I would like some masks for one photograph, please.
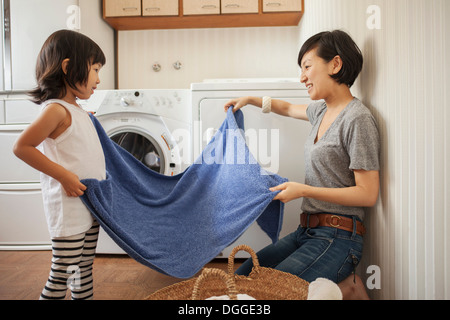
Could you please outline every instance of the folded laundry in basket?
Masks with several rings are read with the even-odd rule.
[[[111,140],[107,135],[96,118],[92,118],[102,144],[106,162],[107,178],[101,181],[93,179],[81,180],[88,187],[81,199],[111,238],[131,257],[143,264],[162,273],[179,278],[188,278],[194,275],[207,263],[214,258],[225,248],[231,244],[255,221],[273,242],[277,242],[282,223],[284,206],[279,200],[272,201],[278,192],[271,192],[269,188],[288,181],[282,177],[265,172],[250,153],[243,134],[244,118],[240,110],[233,114],[231,107],[221,127],[196,161],[184,172],[175,176],[166,176],[152,171]]]

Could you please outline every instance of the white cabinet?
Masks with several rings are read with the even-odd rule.
[[[105,0],[105,17],[113,17],[134,16],[141,16],[141,0]]]
[[[216,14],[220,14],[220,0],[184,0],[183,3],[183,11],[184,15],[201,15]]]
[[[142,16],[177,16],[179,13],[178,0],[142,0]]]
[[[0,79],[0,89],[1,93],[0,98],[0,162],[2,166],[0,172],[0,250],[39,249],[51,249],[51,243],[45,219],[38,171],[32,168],[13,155],[13,145],[22,131],[26,128],[27,124],[36,117],[39,107],[29,102],[29,97],[19,94],[32,89],[36,86],[35,73],[37,57],[46,39],[57,30],[66,29],[75,29],[80,26],[76,24],[80,8],[78,0],[2,0],[0,3],[3,22],[3,26],[0,35],[3,52]]]
[[[5,124],[13,125],[24,124],[28,124],[35,120],[38,115],[40,111],[40,106],[28,100],[28,97],[23,95],[17,96],[17,95],[4,100],[4,104],[5,112],[4,110],[5,118]]]
[[[300,0],[263,0],[263,12],[285,12],[298,11],[302,11],[302,1]]]
[[[47,250],[51,249],[51,242],[45,217],[40,184],[0,184],[0,250],[31,250],[36,249],[43,250]]]
[[[259,0],[221,0],[221,12],[222,14],[245,13],[258,13],[259,9]]]
[[[22,131],[26,128],[26,125],[0,125],[0,144],[2,148],[0,155],[0,162],[2,165],[0,172],[0,250],[47,250],[51,249],[51,243],[44,212],[41,189],[39,181],[39,172],[35,170],[17,158],[12,151],[13,145]]]
[[[4,27],[2,31],[4,59],[3,73],[4,81],[1,91],[19,91],[30,90],[36,86],[35,76],[36,60],[42,46],[49,35],[55,31],[68,28],[68,23],[71,17],[72,13],[67,11],[75,6],[78,7],[78,0],[6,0],[1,1],[2,7],[4,23]]]
[[[2,151],[0,154],[0,163],[2,164],[2,168],[0,171],[0,185],[4,183],[39,183],[40,179],[40,173],[15,156],[13,152],[13,145],[19,136],[26,127],[25,125],[20,126],[4,125],[0,127],[0,142],[2,147]]]

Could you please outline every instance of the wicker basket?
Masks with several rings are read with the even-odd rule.
[[[230,299],[236,299],[237,293],[246,294],[258,300],[307,300],[309,283],[306,281],[294,275],[273,269],[260,266],[256,253],[249,247],[245,245],[241,245],[233,249],[228,259],[228,274],[221,270],[205,268],[200,276],[167,287],[159,290],[147,297],[146,300],[203,300],[213,296],[229,295]],[[247,251],[251,255],[253,263],[253,268],[249,276],[242,276],[234,274],[234,258],[236,253],[242,250]]]

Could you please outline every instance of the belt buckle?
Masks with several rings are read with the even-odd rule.
[[[330,226],[331,226],[335,228],[339,227],[340,225],[339,223],[341,219],[342,218],[336,215],[332,215],[334,216],[331,216],[330,220],[330,224],[329,222]],[[337,219],[336,225],[334,222],[333,224],[333,219]]]

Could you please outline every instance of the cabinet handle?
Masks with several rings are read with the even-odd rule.
[[[204,5],[200,8],[205,9],[214,9],[218,7],[215,5]]]
[[[266,6],[271,6],[273,7],[278,6],[276,7],[282,6],[282,4],[278,2],[269,2],[271,3],[267,3]]]
[[[227,8],[238,8],[241,6],[238,4],[228,4],[224,6]]]
[[[123,11],[136,11],[139,9],[136,7],[125,7],[121,9],[123,9]]]
[[[162,10],[158,7],[149,7],[144,9],[147,11],[158,11]]]

